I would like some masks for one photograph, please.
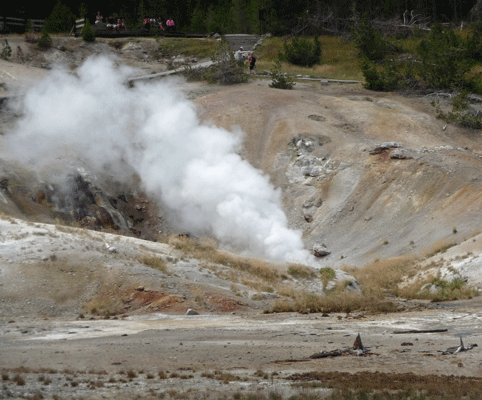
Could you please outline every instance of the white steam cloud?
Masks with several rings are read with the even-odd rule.
[[[22,104],[23,117],[14,131],[9,134],[9,152],[21,160],[47,165],[59,154],[74,150],[94,168],[110,167],[119,168],[125,162],[137,171],[146,190],[174,212],[181,226],[194,233],[209,233],[214,235],[222,245],[247,255],[281,261],[293,261],[312,264],[313,258],[303,247],[301,232],[288,229],[286,217],[282,209],[281,193],[272,186],[268,178],[238,155],[242,141],[241,135],[199,121],[194,104],[185,99],[171,84],[163,82],[139,84],[129,89],[124,82],[130,71],[124,68],[116,68],[111,60],[103,58],[87,60],[75,76],[65,71],[55,71],[26,94]]]

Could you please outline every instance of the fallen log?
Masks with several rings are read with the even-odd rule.
[[[322,351],[324,352],[313,354],[308,358],[312,359],[331,357],[340,356],[346,353],[350,352],[350,353],[359,355],[359,356],[367,354],[370,348],[364,347],[362,343],[360,334],[358,334],[355,340],[352,348],[340,349],[336,349],[328,352]]]
[[[352,348],[347,348],[347,349],[340,350],[342,349],[337,349],[327,352],[322,351],[324,352],[314,354],[308,357],[311,359],[323,358],[330,357],[340,356],[345,353],[350,351],[351,349]]]
[[[277,364],[282,363],[291,363],[306,362],[311,360],[308,358],[306,359],[290,359],[276,360],[271,362]]]
[[[414,330],[400,331],[396,331],[392,333],[394,334],[408,334],[427,333],[437,333],[446,332],[449,330],[447,329],[434,329],[430,330]]]

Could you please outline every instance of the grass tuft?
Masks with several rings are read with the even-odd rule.
[[[316,273],[314,269],[313,268],[301,265],[294,264],[290,264],[288,268],[287,273],[296,278],[310,280],[316,277]]]
[[[22,376],[21,376],[17,374],[13,377],[13,381],[18,385],[16,386],[23,386],[25,385],[25,381]]]
[[[159,270],[165,274],[169,274],[166,263],[162,258],[158,257],[153,257],[143,256],[140,261],[144,264],[152,268]]]

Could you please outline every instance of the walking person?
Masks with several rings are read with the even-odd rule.
[[[244,48],[242,47],[240,47],[234,54],[235,61],[239,64],[238,65],[242,67],[244,64],[243,60],[244,56],[243,57]]]
[[[248,57],[249,69],[249,73],[251,74],[255,73],[254,70],[256,62],[256,57],[254,55],[250,54]]]

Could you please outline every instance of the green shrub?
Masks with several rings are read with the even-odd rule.
[[[370,61],[375,56],[365,53],[365,58],[362,62],[361,69],[366,81],[365,87],[372,90],[386,91],[398,89],[422,87],[436,89],[447,89],[476,88],[474,78],[468,78],[467,75],[475,61],[473,57],[477,53],[480,40],[475,33],[467,39],[457,36],[451,29],[443,30],[440,25],[436,24],[431,31],[420,43],[416,50],[417,60],[413,60],[413,56],[397,60],[385,60],[382,66],[378,66]],[[466,113],[462,115],[458,114],[446,117],[453,122],[461,118],[461,124],[475,125],[472,116]]]
[[[386,91],[391,90],[392,85],[388,76],[382,71],[378,71],[376,65],[365,58],[361,65],[361,69],[365,79],[365,88],[370,90],[381,91]]]
[[[417,49],[418,54],[421,62],[420,71],[420,76],[427,85],[432,88],[470,87],[471,83],[469,79],[465,77],[466,73],[470,70],[474,63],[472,56],[472,49],[475,45],[470,40],[464,39],[456,35],[452,29],[442,29],[441,24],[435,24],[432,28],[430,33],[426,38],[422,40]]]
[[[87,19],[82,30],[82,39],[87,42],[91,42],[95,41],[95,32],[90,23]]]
[[[334,280],[336,278],[336,274],[335,270],[329,267],[323,267],[325,268],[320,268],[319,272],[324,286],[328,285],[327,284],[330,280]]]
[[[316,35],[312,42],[306,38],[300,38],[294,37],[289,45],[286,41],[284,44],[284,53],[281,57],[290,63],[295,65],[307,67],[312,67],[313,65],[321,63],[322,53],[321,43]]]
[[[52,40],[48,30],[44,27],[41,32],[41,36],[38,42],[38,44],[39,48],[46,49],[50,48],[52,45]]]
[[[2,51],[0,54],[0,59],[7,60],[11,57],[12,53],[12,51],[11,47],[8,42],[7,39],[5,39]]]
[[[383,67],[377,67],[377,65],[367,59],[364,59],[361,64],[361,69],[365,79],[365,88],[377,91],[388,91],[398,89],[413,88],[419,84],[419,82],[416,78],[416,72],[413,64],[409,61],[403,61],[387,60]]]
[[[292,77],[281,73],[281,62],[279,58],[275,62],[271,71],[272,82],[269,86],[273,88],[286,89],[292,89],[295,84]]]
[[[29,33],[33,31],[33,24],[31,19],[28,19],[25,26],[25,33]]]
[[[372,61],[383,59],[390,49],[390,44],[383,39],[382,33],[374,28],[369,18],[367,13],[364,13],[362,17],[352,28],[352,37],[356,47],[360,51],[360,55]]]

